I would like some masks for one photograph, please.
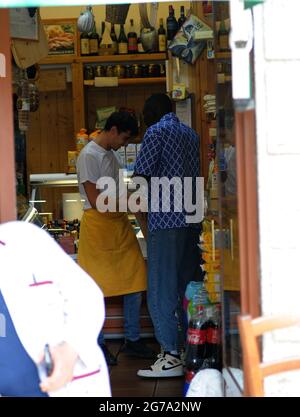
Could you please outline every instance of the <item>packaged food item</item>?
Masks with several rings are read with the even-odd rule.
[[[216,273],[207,273],[205,276],[205,281],[209,283],[219,283],[221,282],[221,278],[220,274]]]
[[[210,283],[206,282],[205,285],[206,290],[210,293],[218,292],[222,291],[221,290],[220,284],[214,283]]]
[[[98,129],[94,131],[89,135],[89,141],[90,141],[96,138],[97,136],[101,131],[102,130]]]
[[[215,272],[220,272],[221,268],[221,264],[218,262],[214,262],[216,263],[206,263],[202,265],[201,264],[201,268],[205,271],[210,273]]]
[[[79,132],[76,136],[76,147],[78,154],[82,149],[88,142],[88,138],[87,131],[85,128],[81,128]]]
[[[131,171],[132,170],[134,169],[134,165],[136,161],[136,155],[137,157],[136,150],[136,145],[134,144],[128,144],[126,148],[126,169]]]
[[[99,129],[103,130],[105,125],[106,121],[110,115],[116,111],[116,107],[114,106],[109,106],[111,107],[106,107],[98,108],[96,111],[97,120],[96,121],[95,129]]]
[[[220,251],[219,250],[217,255],[217,253],[209,252],[203,252],[202,254],[202,258],[203,258],[205,262],[209,263],[218,261],[219,263],[221,259]]]
[[[77,151],[68,151],[68,173],[76,173],[76,169],[77,155],[78,155]]]

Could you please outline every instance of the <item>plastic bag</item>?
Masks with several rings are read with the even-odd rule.
[[[213,37],[213,33],[210,27],[199,19],[197,16],[191,14],[184,23],[179,31],[169,45],[169,49],[173,55],[178,57],[184,60],[185,62],[193,64],[197,59],[205,48],[207,39],[211,39]]]

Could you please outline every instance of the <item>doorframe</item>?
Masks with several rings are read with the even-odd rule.
[[[0,223],[9,221],[16,220],[16,190],[15,167],[14,134],[13,120],[12,83],[11,53],[10,46],[9,9],[0,9],[0,25],[1,29],[0,44],[0,54],[5,66],[4,77],[0,77],[0,89],[1,93],[0,106]]]
[[[259,264],[258,201],[257,182],[257,165],[255,109],[243,112],[236,112],[236,131],[237,171],[238,199],[239,242],[240,266],[241,302],[241,315],[249,314],[254,318],[259,316],[261,311],[260,271]],[[243,367],[243,376],[244,384],[243,395],[248,397],[248,388],[247,383],[248,377],[248,370],[244,360],[244,356],[242,353]]]
[[[255,109],[242,112],[235,112],[236,127],[237,173],[238,197],[239,242],[241,289],[241,314],[249,314],[253,317],[260,316],[260,298],[259,275],[259,255],[258,214],[257,179],[256,132]]]

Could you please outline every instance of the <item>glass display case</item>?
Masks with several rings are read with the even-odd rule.
[[[242,356],[237,318],[240,313],[241,303],[240,290],[239,237],[238,211],[236,165],[235,128],[235,115],[232,94],[231,54],[229,47],[230,17],[229,10],[229,2],[222,1],[213,3],[214,12],[215,42],[216,84],[217,128],[217,137],[216,150],[219,173],[219,212],[218,216],[220,230],[222,230],[221,259],[223,319],[223,360],[226,371],[237,389],[242,393]]]

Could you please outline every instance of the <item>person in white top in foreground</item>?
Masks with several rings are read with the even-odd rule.
[[[0,395],[22,395],[23,390],[29,396],[25,386],[21,386],[24,377],[21,373],[22,365],[17,363],[9,363],[14,353],[6,343],[18,343],[21,351],[20,362],[23,354],[36,365],[40,381],[39,389],[50,396],[84,396],[107,397],[111,396],[109,377],[106,362],[102,352],[97,343],[97,337],[105,319],[103,295],[101,291],[91,278],[72,260],[46,232],[31,224],[22,222],[11,222],[0,225],[0,293],[2,297],[2,309],[7,312],[14,336],[5,333],[6,316],[1,311],[0,351],[8,352],[6,361],[0,360]],[[44,346],[49,344],[54,367],[51,375],[47,377],[44,364]],[[8,387],[4,376],[5,371],[15,382]],[[1,387],[9,392],[1,392]]]

